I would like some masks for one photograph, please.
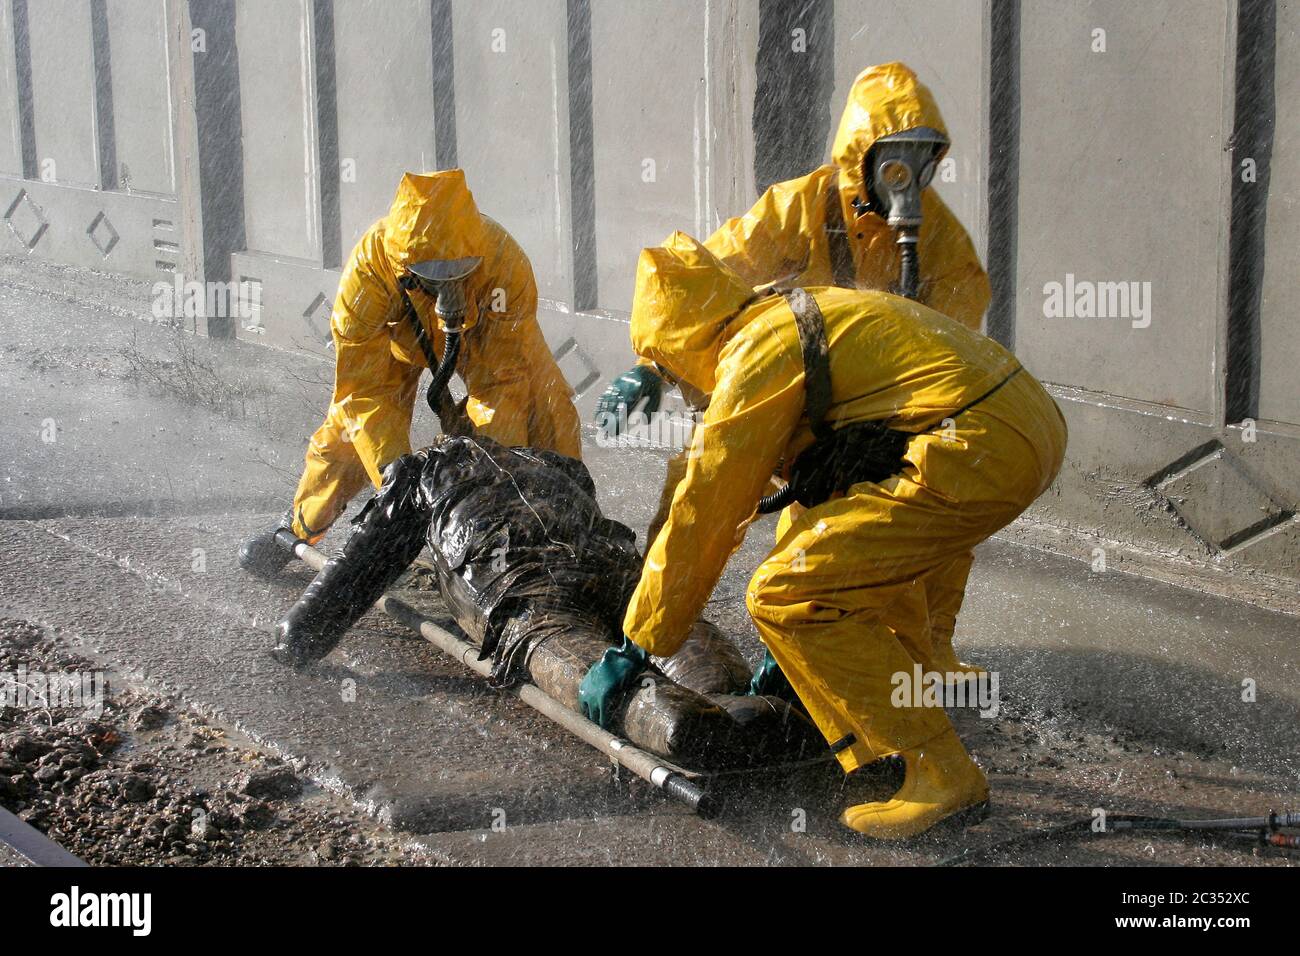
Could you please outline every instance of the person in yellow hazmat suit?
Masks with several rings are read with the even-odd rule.
[[[462,331],[452,363],[469,392],[461,410],[442,393],[439,416],[444,431],[451,431],[453,420],[505,445],[546,448],[574,458],[580,457],[580,422],[570,389],[548,348],[536,318],[537,292],[530,261],[506,230],[479,211],[460,169],[403,176],[390,210],[358,242],[342,274],[330,323],[336,363],[334,392],[325,419],[311,439],[292,508],[279,525],[244,542],[238,555],[242,567],[267,576],[279,572],[290,557],[273,539],[282,527],[308,542],[316,543],[367,482],[379,488],[386,465],[411,451],[410,428],[422,370],[441,364],[449,338],[435,313],[435,297],[423,277],[451,259],[478,264],[463,284]]]
[[[926,153],[912,172],[911,192],[919,206],[920,275],[915,299],[977,331],[992,297],[989,281],[968,233],[929,183],[948,150],[948,131],[930,90],[901,62],[867,67],[852,84],[832,148],[832,161],[805,176],[772,185],[745,215],[728,220],[705,243],[706,247],[752,286],[785,278],[802,286],[827,285],[898,292],[902,253],[889,199],[894,182],[879,179],[882,146],[926,129]]]
[[[663,529],[650,546],[624,621],[625,639],[594,664],[582,682],[579,701],[587,716],[604,723],[618,694],[633,685],[649,654],[670,656],[678,650],[738,545],[775,468],[782,462],[804,508],[787,526],[749,584],[746,602],[764,643],[847,771],[897,753],[906,764],[905,782],[892,800],[848,808],[841,822],[874,838],[906,838],[987,801],[987,780],[963,747],[942,707],[893,706],[897,675],[911,676],[935,625],[932,583],[955,574],[954,563],[1028,507],[1054,480],[1065,452],[1066,426],[1058,408],[1040,384],[1000,345],[931,308],[887,293],[819,286],[768,293],[755,289],[693,238],[677,233],[640,255],[631,325],[633,349],[705,406]]]
[[[919,275],[913,297],[969,328],[979,330],[991,297],[989,281],[967,232],[929,184],[948,147],[947,128],[931,92],[904,63],[894,62],[869,67],[854,80],[832,149],[832,162],[803,177],[772,185],[745,215],[727,220],[704,245],[751,286],[784,280],[800,284],[897,291],[904,252],[919,245]],[[658,409],[664,380],[644,360],[610,384],[597,406],[596,419],[605,434],[614,437],[625,427],[633,408],[648,416]],[[959,661],[951,642],[972,553],[954,557],[952,571],[936,584],[931,606],[937,618],[932,659],[919,661],[924,667],[947,673],[977,672],[979,667]],[[670,458],[658,508],[647,529],[647,543],[657,536],[687,465],[683,454]],[[775,674],[775,663],[769,658],[755,681]],[[908,180],[900,184],[886,174],[900,169],[900,157]],[[796,509],[782,517],[781,528],[793,517]],[[914,150],[896,156],[891,150]]]
[[[927,187],[949,147],[946,126],[931,92],[904,63],[894,62],[866,68],[852,85],[832,149],[832,162],[802,177],[772,185],[745,215],[727,220],[704,244],[752,286],[787,278],[801,284],[896,291],[903,252],[896,229],[890,224],[889,181],[877,189],[879,145],[926,130],[934,147],[904,189],[919,206],[920,277],[914,298],[974,329],[979,329],[992,295],[988,279],[968,234],[937,193]],[[625,426],[628,412],[642,404],[647,415],[657,409],[663,382],[650,364],[642,362],[610,384],[597,409],[597,420],[612,435]]]

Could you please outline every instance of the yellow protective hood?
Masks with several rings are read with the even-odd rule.
[[[639,257],[631,319],[631,340],[634,351],[643,358],[661,364],[681,380],[707,394],[714,390],[716,368],[721,350],[735,331],[733,320],[755,294],[752,288],[693,237],[676,231],[661,246],[644,248]]]
[[[866,192],[863,177],[863,161],[868,151],[880,138],[920,127],[930,127],[948,136],[946,126],[930,91],[904,63],[893,62],[869,67],[857,77],[851,89],[832,149],[832,160],[841,170],[841,187],[851,190],[852,194],[866,200]]]
[[[406,173],[399,184],[393,203],[384,223],[383,246],[394,274],[400,277],[407,264],[435,259],[450,259],[484,254],[487,243],[487,231],[461,169],[452,169],[426,174]]]

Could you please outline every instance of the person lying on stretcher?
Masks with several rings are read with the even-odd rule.
[[[460,627],[493,663],[491,681],[499,687],[527,678],[573,710],[578,710],[578,686],[595,659],[622,639],[621,621],[641,574],[642,560],[631,529],[602,515],[592,479],[582,462],[548,450],[505,447],[485,437],[441,437],[429,448],[400,457],[386,469],[381,489],[356,518],[352,534],[277,627],[276,659],[299,668],[324,657],[429,544],[440,592]],[[744,695],[751,669],[736,647],[703,621],[696,626],[685,652],[663,661],[618,706],[622,733],[637,745],[697,766],[742,763],[825,751],[812,726],[780,699]]]

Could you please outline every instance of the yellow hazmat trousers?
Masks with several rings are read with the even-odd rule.
[[[478,432],[508,446],[529,445],[580,458],[580,421],[572,400],[573,393],[551,355],[536,319],[537,293],[530,262],[512,237],[496,222],[479,213],[460,169],[423,175],[405,174],[391,208],[358,242],[343,273],[330,322],[337,364],[333,396],[324,422],[311,438],[294,503],[293,533],[315,543],[368,480],[378,488],[384,467],[411,449],[409,432],[421,373],[428,365],[406,314],[397,282],[409,263],[480,255],[485,260],[471,278],[470,302],[457,370],[468,388],[467,414]],[[442,355],[443,340],[429,295],[414,289],[409,295],[435,353]]]
[[[886,293],[810,288],[825,318],[833,399],[826,419],[839,427],[872,420],[911,434],[902,472],[880,483],[862,483],[792,519],[749,585],[747,603],[762,638],[828,741],[854,740],[838,757],[846,770],[925,743],[951,728],[942,708],[891,706],[893,678],[932,658],[931,633],[955,593],[959,605],[971,548],[1011,521],[1048,487],[1060,467],[1066,440],[1066,425],[1050,395],[1000,345],[924,306]],[[781,295],[753,299],[752,289],[691,238],[678,233],[640,256],[631,332],[636,353],[711,396],[664,526],[652,544],[623,624],[630,639],[653,654],[669,656],[679,648],[739,543],[771,474],[781,461],[790,462],[814,440],[804,413],[804,368],[794,316]]]

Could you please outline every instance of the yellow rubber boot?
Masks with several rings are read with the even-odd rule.
[[[952,686],[962,681],[983,678],[985,671],[980,666],[960,661],[954,650],[953,639],[957,617],[963,602],[966,585],[974,558],[973,552],[966,551],[936,568],[922,579],[930,628],[930,649],[929,668],[945,675],[945,683]]]
[[[942,821],[967,810],[973,818],[985,809],[989,795],[987,778],[968,754],[955,731],[949,730],[922,746],[902,752],[906,767],[905,782],[891,800],[853,806],[844,811],[840,820],[844,825],[868,837],[886,840],[901,840],[917,836]]]
[[[977,681],[983,679],[987,672],[984,668],[978,665],[959,660],[951,644],[943,644],[935,647],[932,662],[932,666],[934,670],[944,675],[946,685],[953,686],[964,681]]]

